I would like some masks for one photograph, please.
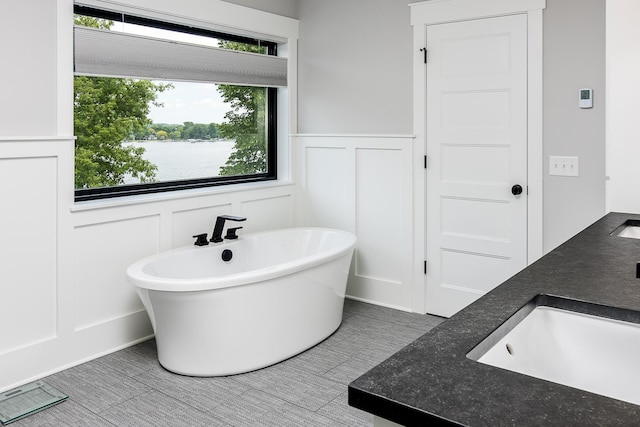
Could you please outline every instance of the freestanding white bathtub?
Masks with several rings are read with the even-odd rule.
[[[127,270],[128,279],[135,287],[147,311],[155,333],[159,361],[163,367],[176,373],[194,376],[220,376],[246,372],[274,364],[306,350],[332,334],[340,325],[350,264],[356,239],[353,234],[337,230],[318,228],[291,228],[243,235],[237,240],[206,246],[188,246],[157,254],[134,263]],[[222,259],[224,251],[231,251],[232,257],[228,262]]]

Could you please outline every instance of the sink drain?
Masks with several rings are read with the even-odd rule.
[[[508,343],[506,345],[506,349],[509,354],[512,355],[514,351],[512,346]]]

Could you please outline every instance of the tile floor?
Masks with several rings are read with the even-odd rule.
[[[347,384],[441,322],[441,318],[401,312],[347,299],[345,303],[343,323],[333,335],[310,350],[276,365],[245,374],[225,377],[200,378],[177,375],[164,370],[157,362],[154,339],[43,378],[46,382],[70,396],[66,402],[11,424],[16,427],[39,426],[279,426],[372,426],[372,415],[347,406]]]

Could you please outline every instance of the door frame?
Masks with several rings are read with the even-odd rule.
[[[413,245],[414,263],[414,312],[426,313],[426,276],[425,272],[426,248],[426,171],[424,167],[424,159],[427,154],[426,127],[426,86],[427,68],[424,62],[424,53],[420,49],[428,48],[426,38],[427,26],[437,24],[517,14],[527,14],[528,71],[527,156],[528,204],[527,209],[527,263],[531,264],[543,255],[543,10],[546,6],[546,0],[440,0],[432,0],[411,4],[411,24],[413,28],[413,118],[415,139],[414,176],[414,240]]]

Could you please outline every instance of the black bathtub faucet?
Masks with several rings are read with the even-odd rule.
[[[214,243],[223,242],[222,233],[224,228],[225,220],[241,222],[246,220],[246,217],[241,217],[229,215],[222,215],[217,217],[212,236],[210,241]],[[243,227],[237,227],[228,230],[227,236],[224,238],[231,239],[237,239],[236,231]]]

